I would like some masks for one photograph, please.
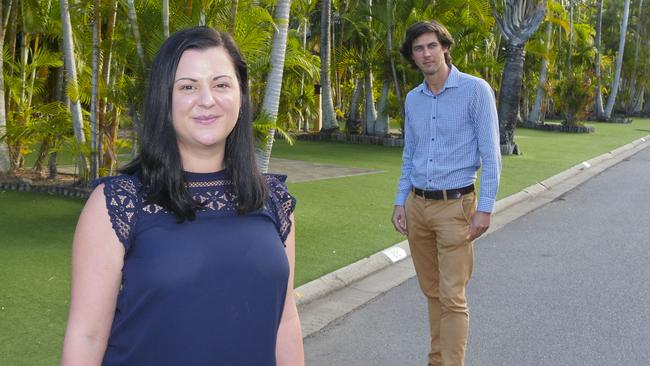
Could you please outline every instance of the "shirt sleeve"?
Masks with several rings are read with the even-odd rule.
[[[285,183],[287,176],[285,175],[267,174],[266,177],[269,190],[269,199],[268,208],[274,221],[282,242],[285,242],[291,230],[292,226],[291,215],[295,209],[296,204],[296,200],[289,192]]]
[[[501,168],[501,158],[499,140],[499,134],[498,117],[494,94],[489,84],[483,80],[479,81],[472,105],[472,117],[475,122],[475,131],[478,142],[478,147],[481,160],[481,184],[477,210],[490,213],[493,211],[499,184]]]
[[[402,161],[401,174],[398,183],[397,194],[394,205],[404,206],[405,202],[412,187],[410,177],[413,166],[412,159],[415,146],[415,137],[411,131],[409,122],[410,120],[409,116],[408,103],[405,103],[405,112],[404,135],[404,143]]]

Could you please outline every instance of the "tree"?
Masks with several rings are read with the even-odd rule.
[[[321,68],[321,76],[320,80],[321,90],[321,109],[323,124],[322,129],[326,131],[334,130],[338,129],[338,125],[334,108],[332,94],[330,74],[331,62],[331,0],[322,0],[321,17],[321,35],[320,46]]]
[[[514,140],[514,133],[518,118],[519,101],[522,83],[523,68],[525,56],[524,47],[526,42],[536,30],[542,21],[546,11],[546,1],[528,0],[505,0],[503,14],[499,15],[495,9],[494,14],[495,19],[506,43],[506,61],[499,91],[498,110],[501,150],[502,154],[518,154],[519,150]]]
[[[66,73],[66,77],[68,85],[68,89],[78,90],[77,79],[77,74],[71,24],[69,10],[69,5],[67,0],[60,0],[62,32]],[[71,98],[70,103],[70,107],[72,115],[72,121],[74,132],[78,145],[82,147],[86,144],[84,132],[83,119],[81,105],[78,98]],[[79,176],[80,180],[85,181],[88,175],[88,169],[85,155],[82,152],[78,154],[78,159]]]
[[[166,39],[170,36],[169,25],[169,0],[163,0],[162,5],[162,12],[163,34]]]
[[[595,48],[596,49],[595,56],[595,71],[596,83],[595,106],[594,104],[596,119],[604,119],[604,113],[602,89],[601,66],[601,43],[602,21],[603,0],[597,0],[597,16],[596,25]]]
[[[544,98],[544,86],[547,82],[548,62],[548,55],[544,55],[541,62],[540,71],[539,81],[536,94],[534,105],[528,119],[529,126],[534,127],[537,125],[540,120],[540,114],[541,110],[542,102]],[[546,30],[546,52],[549,53],[552,39],[552,23],[547,21]]]
[[[9,151],[4,138],[6,131],[6,122],[4,88],[4,70],[3,66],[4,62],[4,52],[0,52],[0,174],[5,174],[9,171],[10,167]],[[0,25],[4,24],[3,21],[3,2],[0,0]],[[4,49],[4,31],[0,36],[0,50]]]
[[[625,0],[623,16],[621,21],[619,41],[619,47],[616,65],[616,70],[610,93],[604,113],[605,119],[610,119],[612,114],[619,86],[625,46],[625,39],[627,28],[630,4],[630,0]]]
[[[278,0],[275,11],[275,20],[277,27],[273,37],[270,59],[271,70],[269,72],[267,78],[261,112],[272,124],[275,124],[277,119],[283,76],[285,58],[291,5],[291,0]],[[267,173],[273,144],[274,140],[275,128],[270,128],[263,148],[258,147],[256,151],[257,163],[258,167],[262,173]]]
[[[636,20],[636,25],[634,34],[635,38],[634,45],[634,55],[632,63],[632,70],[630,74],[627,78],[627,85],[623,86],[626,91],[627,89],[627,101],[625,105],[625,110],[626,114],[630,114],[637,113],[641,110],[643,97],[645,89],[642,82],[638,82],[638,80],[644,80],[642,75],[639,75],[638,71],[639,61],[639,55],[641,47],[641,34],[643,14],[643,0],[639,0],[639,5]]]

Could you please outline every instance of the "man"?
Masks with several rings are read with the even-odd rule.
[[[497,114],[493,90],[484,80],[461,72],[451,64],[450,48],[454,41],[447,29],[436,21],[416,23],[408,29],[400,51],[413,67],[419,69],[424,75],[424,82],[409,92],[405,103],[406,119],[402,170],[392,218],[396,230],[407,236],[420,287],[427,298],[431,333],[431,350],[429,354],[429,365],[463,366],[468,332],[469,316],[465,290],[472,272],[473,260],[473,241],[488,229],[498,187],[501,166]],[[478,167],[482,167],[481,190],[477,208],[474,184]]]

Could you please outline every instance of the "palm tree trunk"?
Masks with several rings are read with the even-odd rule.
[[[13,0],[9,0],[6,7],[6,13],[4,13],[0,14],[0,17],[2,17],[2,22],[0,22],[0,24],[2,28],[0,32],[0,38],[2,38],[2,42],[4,45],[4,38],[8,26],[13,4]],[[1,5],[0,5],[1,8],[3,6]]]
[[[330,75],[331,75],[330,65],[331,61],[331,0],[322,0],[321,21],[321,35],[320,46],[321,68],[320,76],[321,88],[321,106],[323,123],[322,130],[331,130],[338,129],[332,96]]]
[[[110,104],[105,113],[103,125],[101,133],[102,134],[103,148],[104,153],[101,160],[102,168],[110,175],[112,175],[118,163],[118,150],[116,145],[119,125],[119,113],[120,109],[114,104]],[[134,157],[138,150],[139,123],[138,116],[135,104],[131,102],[128,104],[129,110],[129,116],[131,117],[132,129],[132,152]],[[122,64],[114,80],[120,80],[125,72],[126,66]],[[113,81],[112,85],[115,85],[115,81]]]
[[[107,88],[111,85],[110,79],[111,73],[112,55],[113,37],[116,23],[117,13],[118,1],[113,0],[111,13],[108,19],[105,41],[107,44],[104,54],[102,65],[101,77]],[[108,100],[109,99],[105,96],[99,99],[98,114],[98,131],[99,137],[97,145],[98,155],[98,161],[103,162],[104,158],[103,154],[104,150],[104,132],[106,129],[106,115]]]
[[[569,0],[569,16],[570,20],[569,25],[568,44],[567,71],[567,75],[571,74],[572,68],[572,52],[573,44],[574,22],[574,0]]]
[[[514,137],[515,127],[517,123],[519,97],[522,84],[522,80],[523,68],[525,56],[524,45],[518,45],[508,44],[506,47],[506,61],[500,86],[499,95],[498,115],[499,119],[500,139],[502,154],[517,154],[518,148],[514,141]]]
[[[134,4],[134,0],[127,0],[128,8],[128,14],[129,20],[136,44],[136,50],[141,66],[142,71],[144,72],[146,63],[145,60],[143,48],[137,19],[137,16]]]
[[[377,112],[374,101],[373,82],[373,76],[370,70],[366,75],[364,79],[364,90],[365,94],[364,101],[364,110],[365,132],[366,135],[375,135],[375,125],[377,121]]]
[[[332,31],[332,0],[323,0],[321,10],[321,38],[320,42],[321,46],[320,50],[321,64],[320,72],[321,90],[321,108],[323,115],[323,130],[329,131],[330,130],[338,129],[338,124],[336,120],[336,114],[334,111],[334,101],[332,97],[332,81],[330,77],[331,73],[332,47],[331,39]]]
[[[535,127],[540,119],[540,114],[541,110],[542,102],[544,98],[544,85],[547,81],[548,63],[548,55],[542,58],[540,69],[539,81],[536,94],[534,105],[528,119],[528,123],[530,127]],[[552,39],[552,22],[547,22],[546,35],[546,52],[549,53]]]
[[[402,101],[402,95],[399,81],[397,75],[393,53],[393,35],[394,21],[392,13],[393,8],[392,5],[392,0],[388,0],[388,4],[387,9],[391,12],[390,19],[391,19],[390,24],[387,30],[387,42],[388,56],[394,88],[395,93],[398,103],[400,115],[402,117],[402,121],[405,117],[404,108]]]
[[[506,61],[499,89],[499,95],[498,112],[500,135],[501,153],[505,155],[514,154],[519,154],[518,146],[514,143],[514,132],[519,116],[519,100],[522,84],[523,67],[525,55],[524,47],[526,42],[537,29],[544,18],[546,10],[546,0],[509,0],[506,1],[503,15],[499,15],[494,10],[494,16],[501,33],[507,41],[506,48]]]
[[[100,8],[100,0],[94,0],[94,16],[92,21],[93,33],[91,85],[91,99],[89,115],[91,144],[90,149],[90,172],[89,179],[92,180],[98,178],[100,162],[99,164],[98,148],[100,135],[98,127],[98,99],[99,77],[99,31],[101,19],[99,10]]]
[[[69,12],[68,0],[60,0],[62,32],[62,37],[64,49],[64,54],[67,77],[69,87],[73,88],[77,88],[77,76],[76,65],[74,57],[74,45],[72,35],[72,30]],[[85,145],[86,141],[83,129],[83,119],[81,105],[78,99],[70,101],[70,106],[74,133],[77,143],[81,146]],[[84,182],[87,180],[88,170],[86,158],[83,153],[79,153],[78,160],[79,179]]]
[[[383,136],[387,134],[389,129],[388,99],[388,97],[390,90],[390,82],[388,78],[385,78],[382,85],[382,91],[378,103],[378,114],[375,126],[375,135],[379,136]]]
[[[237,15],[238,7],[238,0],[232,0],[231,3],[230,19],[229,28],[229,32],[231,35],[234,34]]]
[[[637,75],[638,64],[640,44],[640,37],[643,14],[643,0],[639,0],[639,5],[635,34],[635,43],[633,63],[633,67],[630,80],[631,84],[630,88],[631,92],[630,100],[626,108],[626,113],[629,114],[640,112],[644,90],[645,88],[636,81],[646,79],[640,79],[640,75]]]
[[[273,37],[270,59],[271,67],[267,78],[261,111],[264,113],[275,123],[278,113],[280,99],[288,33],[291,5],[292,0],[279,0],[276,5],[275,14],[275,21],[277,25],[277,29]],[[267,173],[274,140],[275,129],[271,128],[268,134],[266,144],[263,148],[258,147],[256,151],[257,165],[262,173]]]
[[[55,74],[56,82],[55,80],[54,91],[52,94],[52,101],[60,101],[67,104],[65,93],[65,86],[64,67],[56,68]],[[48,179],[52,180],[56,179],[58,175],[57,166],[57,151],[55,150],[49,154],[48,163]],[[60,42],[60,48],[62,48],[62,42]]]
[[[163,0],[162,5],[162,16],[163,30],[163,34],[165,39],[169,37],[170,33],[169,28],[169,0]]]
[[[4,135],[6,130],[6,119],[4,97],[4,52],[0,52],[0,136]],[[0,140],[0,175],[8,173],[10,168],[9,150],[4,140]],[[0,3],[0,24],[3,24],[3,5],[1,0]],[[4,38],[5,37],[0,37],[0,50],[4,49]],[[5,29],[3,25],[3,36],[4,36]],[[12,5],[10,1],[9,6]]]
[[[360,80],[356,80],[354,89],[352,94],[346,126],[347,132],[348,134],[352,133],[358,129],[358,119],[359,103],[362,90],[362,85]]]
[[[598,10],[597,20],[596,27],[595,46],[596,50],[595,59],[595,73],[596,81],[595,110],[595,114],[597,119],[604,119],[603,97],[602,92],[601,62],[600,64],[601,56],[601,49],[602,27],[602,10],[603,6],[602,4],[603,0],[598,0],[597,4]]]
[[[27,101],[26,106],[27,104],[27,108],[31,108],[32,100],[34,92],[34,85],[36,78],[36,67],[34,67],[33,69],[32,67],[32,72],[29,79],[30,81],[30,87],[28,91]],[[40,34],[37,33],[34,39],[34,44],[32,54],[33,55],[37,54],[40,44]]]
[[[630,0],[625,0],[624,7],[624,11],[620,29],[619,46],[615,74],[611,89],[611,92],[608,98],[607,104],[605,108],[605,118],[610,119],[612,114],[619,86],[625,45],[625,39],[627,28],[629,14]]]
[[[302,49],[304,52],[307,48],[307,35],[309,20],[306,16],[301,23],[303,30],[301,37],[302,41]],[[298,129],[299,131],[301,128],[305,131],[309,131],[309,126],[308,119],[301,114]],[[304,90],[305,82],[305,72],[302,72],[301,79],[300,95],[303,96],[305,95],[305,88]]]

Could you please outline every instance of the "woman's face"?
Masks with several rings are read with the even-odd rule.
[[[178,64],[174,80],[172,96],[172,118],[180,153],[184,155],[191,151],[223,151],[227,137],[233,129],[238,118],[241,102],[241,92],[234,65],[225,48],[221,47],[214,47],[200,50],[194,49],[186,50],[182,55]]]

